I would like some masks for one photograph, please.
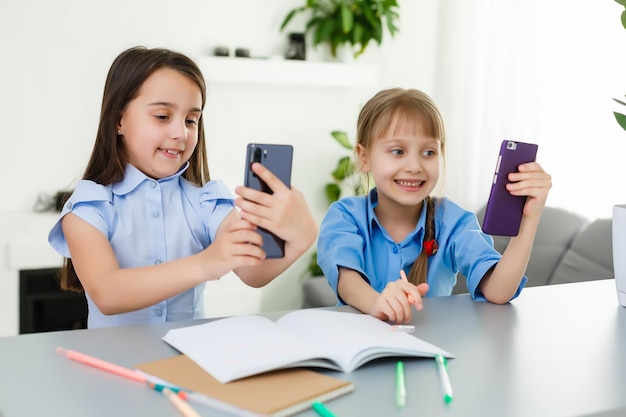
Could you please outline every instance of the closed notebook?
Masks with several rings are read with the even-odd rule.
[[[191,360],[185,354],[137,365],[136,369],[180,387],[258,414],[277,417],[289,416],[310,408],[314,401],[325,402],[354,391],[354,383],[307,369],[289,369],[270,372],[223,384],[218,381]]]

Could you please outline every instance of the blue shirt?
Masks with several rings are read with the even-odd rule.
[[[402,242],[396,243],[381,225],[374,211],[377,204],[377,192],[374,188],[368,196],[348,197],[332,203],[321,225],[318,241],[318,263],[331,286],[337,294],[338,268],[343,267],[357,271],[376,291],[381,292],[389,282],[400,278],[400,268],[408,273],[422,249],[426,213],[423,209],[415,229]],[[435,229],[438,252],[429,257],[427,280],[429,286],[428,297],[450,295],[456,283],[457,272],[467,277],[467,286],[473,299],[485,301],[484,295],[477,288],[485,273],[500,260],[501,254],[494,249],[492,237],[483,232],[474,213],[463,209],[446,197],[435,201]],[[513,298],[517,297],[527,280],[525,276]]]
[[[131,165],[127,165],[124,179],[117,183],[105,186],[86,180],[80,181],[62,211],[59,219],[47,237],[50,245],[64,257],[71,258],[60,220],[70,211],[96,228],[109,240],[121,268],[131,268],[158,264],[198,253],[210,245],[222,220],[230,213],[234,206],[233,196],[221,181],[211,181],[201,188],[188,182],[180,175],[187,169],[188,164],[177,173],[169,177],[158,180],[151,179]],[[94,328],[201,318],[204,314],[203,295],[204,283],[194,288],[147,308],[127,313],[107,316],[101,313],[86,292],[89,311],[88,328]]]

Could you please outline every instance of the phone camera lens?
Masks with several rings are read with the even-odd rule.
[[[507,144],[507,149],[511,150],[515,150],[516,148],[516,143],[512,141],[509,141]]]
[[[256,148],[254,151],[253,158],[253,162],[261,162],[262,151],[260,148]]]

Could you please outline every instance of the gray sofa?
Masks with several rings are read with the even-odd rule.
[[[546,207],[543,212],[526,273],[529,280],[526,287],[613,278],[613,271],[611,219],[598,219],[591,222],[577,214],[560,208]],[[324,277],[311,277],[303,283],[304,297],[303,308],[337,305],[337,298]],[[501,252],[505,249],[510,237],[494,236],[494,246]],[[457,284],[453,290],[454,294],[467,292],[464,277],[459,276]],[[483,220],[484,208],[477,213],[479,221]]]

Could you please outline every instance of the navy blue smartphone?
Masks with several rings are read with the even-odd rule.
[[[491,235],[508,236],[514,236],[518,234],[527,196],[512,196],[506,188],[509,173],[518,172],[518,166],[522,164],[535,161],[538,145],[534,144],[508,140],[504,140],[501,145],[488,201],[482,227],[484,232]]]
[[[251,165],[255,162],[261,163],[277,177],[288,187],[290,187],[293,152],[293,147],[290,145],[276,144],[254,144],[252,143],[247,145],[247,151],[244,182],[244,186],[271,194],[273,193],[269,186],[254,173],[251,169]],[[266,253],[266,258],[280,258],[284,257],[284,241],[265,229],[259,228],[259,232],[263,238],[263,243],[262,247]]]

